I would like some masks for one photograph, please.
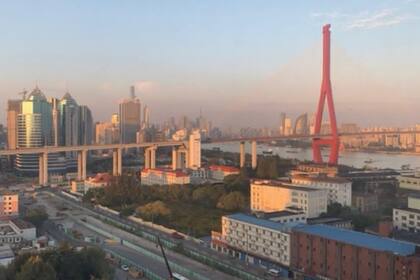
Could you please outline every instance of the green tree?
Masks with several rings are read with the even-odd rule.
[[[241,192],[235,191],[221,197],[217,205],[218,208],[223,209],[229,211],[234,211],[242,209],[245,207],[245,198],[243,194]]]
[[[33,224],[38,228],[48,219],[48,215],[45,210],[46,209],[42,208],[38,207],[39,208],[35,208],[27,210],[23,218],[25,220]]]
[[[42,260],[40,256],[31,256],[27,261],[21,268],[20,272],[16,273],[16,280],[37,280],[41,279],[46,280],[56,280],[56,273],[52,266]]]
[[[167,207],[165,203],[161,201],[155,201],[139,207],[136,210],[137,214],[144,218],[145,218],[152,221],[156,219],[158,220],[162,218],[165,218],[171,215],[171,210]]]

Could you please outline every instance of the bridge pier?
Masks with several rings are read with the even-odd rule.
[[[150,163],[151,169],[155,169],[156,167],[156,147],[151,147],[150,152]]]
[[[177,147],[173,146],[175,147],[172,147],[172,170],[177,170],[179,165],[178,164],[178,151]]]
[[[77,179],[80,180],[86,180],[87,176],[87,150],[82,150],[77,152],[77,156],[78,164],[77,162],[78,172]]]
[[[156,152],[157,148],[154,146],[152,146],[145,149],[145,156],[144,154],[145,160],[145,169],[155,169],[156,167]]]
[[[39,185],[44,186],[46,186],[48,183],[48,153],[46,152],[39,154]]]
[[[240,142],[240,160],[239,164],[240,168],[244,167],[245,165],[245,142],[241,141],[243,142]]]
[[[122,148],[118,148],[113,150],[113,176],[121,176],[122,174]]]
[[[257,167],[257,143],[255,140],[251,142],[251,159],[252,157],[251,164],[253,170],[254,168],[254,171]]]

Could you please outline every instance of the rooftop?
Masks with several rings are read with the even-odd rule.
[[[253,225],[255,225],[273,230],[278,231],[284,232],[285,231],[290,231],[293,227],[298,225],[300,223],[281,223],[275,222],[268,220],[254,217],[254,216],[249,215],[241,213],[238,213],[234,214],[225,216],[230,219]]]
[[[239,172],[241,171],[237,168],[232,166],[220,165],[212,165],[208,167],[210,168],[208,169],[213,170],[218,170],[226,172]]]
[[[320,191],[320,189],[318,188],[309,187],[303,186],[299,186],[283,182],[284,181],[270,180],[251,180],[251,185],[257,185],[273,187],[279,187],[293,190],[308,191]]]
[[[415,244],[382,237],[345,229],[337,228],[337,227],[319,224],[320,225],[300,225],[293,228],[293,231],[315,235],[329,239],[356,246],[368,248],[372,250],[390,252],[397,255],[407,256],[415,253],[416,244]]]
[[[282,210],[282,211],[271,212],[267,213],[261,213],[261,215],[262,217],[267,219],[279,217],[283,217],[295,215],[300,215],[305,213],[303,212],[295,212],[286,210]]]
[[[292,179],[304,180],[314,182],[319,182],[338,183],[350,183],[350,181],[344,178],[340,177],[319,176],[313,176],[297,175],[299,174],[292,176]]]
[[[188,174],[182,171],[178,170],[175,171],[171,169],[161,168],[156,168],[154,169],[144,169],[140,172],[145,173],[156,173],[170,175],[178,177],[184,177],[189,176]]]

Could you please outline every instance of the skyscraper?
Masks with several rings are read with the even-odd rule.
[[[201,135],[199,130],[195,130],[190,134],[189,139],[189,147],[188,145],[189,151],[189,162],[188,164],[190,169],[197,169],[201,167]]]
[[[21,101],[21,111],[18,115],[18,120],[17,147],[22,148],[40,147],[51,144],[52,136],[52,113],[51,104],[47,102],[47,100],[42,92],[41,92],[37,86],[29,95],[27,98]],[[18,154],[16,160],[16,166],[17,170],[23,173],[32,173],[37,174],[39,161],[37,154]]]
[[[136,132],[140,129],[141,123],[141,106],[140,101],[135,95],[134,88],[132,85],[131,90],[131,95],[129,99],[125,99],[119,104],[119,108],[120,124],[121,143],[136,143]]]
[[[81,105],[79,109],[79,114],[80,112],[79,119],[80,123],[79,130],[79,144],[82,145],[89,145],[93,143],[93,121],[92,114],[90,110],[87,106],[83,105]]]
[[[49,98],[49,103],[51,104],[52,112],[52,145],[54,146],[58,146],[60,142],[60,120],[59,103],[59,99],[55,98]]]
[[[61,137],[60,143],[64,146],[73,146],[79,144],[79,127],[80,123],[79,119],[80,115],[79,111],[79,107],[77,103],[70,94],[67,92],[62,98],[59,103],[60,119]]]
[[[7,114],[7,144],[9,149],[15,149],[17,148],[18,122],[18,116],[21,112],[21,100],[10,100],[8,101]]]
[[[144,106],[144,110],[143,115],[144,113],[143,120],[143,125],[144,123],[143,127],[145,128],[149,128],[150,122],[150,111],[148,106],[146,106],[148,105]]]

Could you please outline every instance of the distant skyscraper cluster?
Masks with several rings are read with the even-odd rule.
[[[23,98],[19,100],[9,100],[7,111],[8,137],[8,148],[12,149],[21,148],[28,148],[46,146],[58,146],[87,145],[92,143],[93,135],[93,121],[90,109],[86,106],[79,106],[68,92],[61,99],[53,98],[47,99],[43,92],[37,87],[28,94],[30,95],[23,94]],[[34,173],[38,172],[38,156],[29,154],[25,155],[17,155],[15,162],[17,170],[23,173]],[[50,171],[59,173],[66,172],[67,169],[72,167],[71,163],[73,159],[72,153],[66,155],[56,154],[50,154],[49,159]]]

